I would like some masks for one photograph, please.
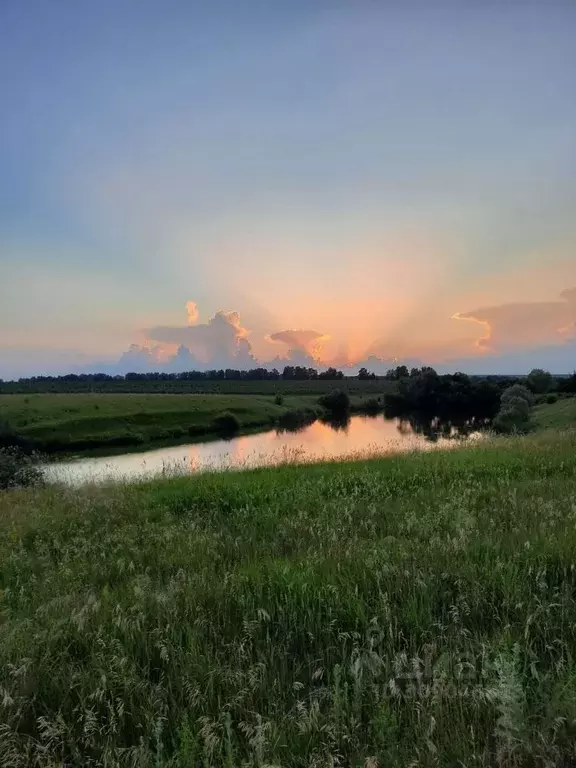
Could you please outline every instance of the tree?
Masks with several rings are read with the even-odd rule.
[[[402,365],[397,367],[394,369],[389,369],[386,373],[384,378],[391,380],[399,380],[410,377],[410,373],[406,365]]]
[[[502,408],[496,417],[493,422],[493,427],[496,432],[503,434],[510,434],[516,432],[523,433],[527,432],[530,427],[530,422],[529,411],[526,404],[526,401],[520,398],[512,398],[510,404]]]
[[[552,388],[554,381],[552,376],[549,372],[535,367],[527,376],[527,386],[534,394],[546,394]]]
[[[318,376],[319,379],[328,380],[338,380],[343,378],[344,376],[343,372],[334,368],[335,367],[330,367],[325,371],[320,373]]]
[[[528,403],[524,398],[518,397],[510,397],[506,402],[505,406],[504,411],[515,411],[519,414],[528,421],[530,412],[530,407]]]
[[[493,427],[498,433],[508,434],[517,432],[524,433],[528,431],[531,425],[530,416],[530,410],[535,401],[531,391],[519,383],[505,389],[501,397],[501,408],[493,422]]]
[[[368,371],[368,369],[364,367],[363,367],[359,369],[358,375],[358,379],[361,380],[365,380],[376,379],[376,375],[372,372]]]
[[[516,398],[524,399],[531,408],[534,404],[534,397],[531,391],[521,384],[515,384],[506,389],[501,396],[501,407],[504,408],[509,400]]]
[[[558,380],[558,387],[560,391],[569,394],[576,394],[576,371],[570,377]]]
[[[500,406],[500,392],[498,386],[493,382],[483,379],[474,383],[472,395],[473,401],[472,409],[473,415],[480,418],[491,419],[497,414]]]

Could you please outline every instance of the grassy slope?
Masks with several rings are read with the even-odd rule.
[[[534,410],[533,417],[535,424],[538,429],[564,429],[576,427],[576,397],[569,397],[571,398],[559,399],[556,403],[537,406]]]
[[[187,437],[200,437],[214,432],[213,419],[225,411],[236,415],[243,430],[271,425],[289,411],[318,410],[317,397],[310,395],[284,396],[282,405],[276,405],[273,396],[253,395],[235,395],[131,394],[64,394],[0,395],[0,422],[7,421],[17,432],[30,439],[37,441],[39,449],[48,452],[59,450],[77,450],[112,447],[116,445],[136,445],[154,440],[180,440]],[[354,395],[350,397],[352,408],[358,407],[367,400],[366,396]]]
[[[36,395],[0,395],[0,420],[8,421],[15,430],[27,437],[41,442],[45,451],[62,447],[81,448],[84,442],[93,442],[102,446],[123,440],[126,444],[144,442],[154,439],[182,438],[188,435],[201,435],[211,431],[213,418],[226,410],[235,413],[243,429],[271,424],[289,409],[297,409],[316,406],[316,398],[309,396],[297,396],[285,397],[283,406],[275,405],[273,397],[250,395],[95,394],[40,394]]]
[[[14,492],[0,496],[0,684],[3,689],[0,765],[279,766],[363,765],[374,756],[380,765],[573,765],[576,754],[576,436],[569,432],[485,444],[463,450],[344,464],[329,464],[183,478],[122,487]]]

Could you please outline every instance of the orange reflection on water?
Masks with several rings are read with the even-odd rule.
[[[333,459],[356,458],[414,450],[427,450],[440,447],[455,448],[462,442],[439,437],[431,441],[413,430],[409,423],[385,419],[381,415],[374,418],[355,416],[347,424],[339,427],[317,421],[297,432],[273,431],[188,445],[171,446],[144,452],[93,458],[47,465],[45,469],[48,479],[75,485],[89,481],[141,479],[154,476],[193,473],[209,470],[241,469],[260,466]]]
[[[379,416],[374,418],[366,417],[354,417],[345,425],[337,428],[330,424],[317,421],[296,432],[276,431],[236,437],[231,440],[197,444],[188,446],[188,462],[190,471],[195,472],[208,468],[239,468],[272,465],[286,462],[319,460],[349,456],[383,454],[418,449],[427,449],[439,444],[448,445],[449,441],[441,439],[433,443],[413,431],[409,424],[395,420],[387,420]]]

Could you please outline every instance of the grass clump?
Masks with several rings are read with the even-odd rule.
[[[294,466],[74,490],[55,487],[0,493],[0,678],[2,713],[0,764],[8,766],[258,766],[404,766],[408,765],[529,766],[571,765],[576,757],[576,436],[569,433],[494,441],[466,449],[358,462]]]

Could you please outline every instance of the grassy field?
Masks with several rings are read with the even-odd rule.
[[[276,404],[273,396],[244,395],[78,394],[37,394],[33,395],[0,395],[0,422],[6,421],[20,434],[36,442],[39,449],[46,452],[139,445],[155,440],[170,441],[201,437],[215,433],[213,420],[224,412],[234,413],[242,430],[271,426],[289,411],[318,410],[317,397],[309,395],[285,396],[281,405]],[[364,398],[356,396],[351,399],[354,407],[360,406]]]
[[[273,397],[276,393],[299,396],[310,395],[317,397],[336,388],[343,389],[351,395],[377,395],[395,386],[393,382],[383,379],[371,379],[361,380],[356,377],[345,377],[339,380],[318,379],[314,380],[205,380],[194,381],[178,380],[165,380],[127,381],[123,379],[103,382],[83,381],[72,382],[55,380],[44,382],[25,381],[21,382],[0,382],[0,394],[26,394],[41,393],[80,394],[99,393],[110,394],[129,393],[184,394],[261,395]]]
[[[538,429],[571,429],[576,428],[576,397],[568,397],[570,398],[559,399],[556,403],[537,406],[534,410],[533,417],[535,424]]]
[[[324,464],[161,480],[135,485],[7,492],[0,496],[0,765],[5,766],[140,766],[191,768],[218,766],[572,766],[576,754],[576,436],[569,432],[490,442],[461,450],[341,464]]]

